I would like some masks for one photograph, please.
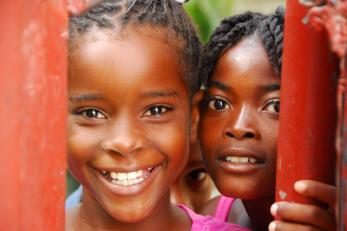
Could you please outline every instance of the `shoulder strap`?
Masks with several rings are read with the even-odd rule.
[[[216,210],[214,216],[215,217],[224,221],[227,221],[230,210],[233,203],[234,202],[234,198],[230,198],[223,196],[222,196],[219,201],[217,205]]]

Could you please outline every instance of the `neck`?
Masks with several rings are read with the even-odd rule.
[[[72,230],[83,230],[87,231],[91,230],[96,231],[124,230],[125,231],[130,230],[134,231],[141,230],[156,230],[159,226],[163,230],[182,230],[182,224],[189,224],[189,219],[183,211],[170,203],[170,194],[166,193],[153,209],[150,214],[141,221],[130,223],[123,222],[115,219],[102,208],[94,198],[86,196],[84,196],[82,205],[76,210],[74,222]]]
[[[259,198],[252,200],[243,200],[244,207],[245,207],[251,221],[252,226],[252,230],[261,231],[267,231],[269,223],[274,220],[274,219],[270,212],[270,208],[271,206],[274,202],[274,195],[270,195],[272,196]]]

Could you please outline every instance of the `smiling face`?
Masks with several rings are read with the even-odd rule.
[[[177,69],[177,55],[157,30],[147,28],[137,32],[129,30],[127,36],[119,38],[102,32],[95,32],[85,35],[69,56],[69,80],[68,85],[69,107],[68,125],[69,129],[68,140],[68,164],[71,172],[84,187],[84,200],[93,203],[89,208],[103,211],[114,219],[121,222],[136,222],[142,220],[160,205],[159,201],[165,198],[169,199],[169,187],[183,168],[188,158],[190,127],[190,107],[188,93],[186,85]]]
[[[203,110],[200,137],[202,144],[202,149],[207,165],[210,174],[220,192],[224,195],[246,199],[254,199],[274,195],[275,183],[276,157],[279,113],[280,79],[274,72],[269,62],[266,51],[256,34],[242,40],[237,44],[229,49],[220,57],[214,70],[208,82],[208,87]]]

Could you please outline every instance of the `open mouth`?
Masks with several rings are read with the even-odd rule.
[[[220,156],[217,160],[218,166],[220,166],[223,172],[229,173],[232,174],[249,174],[257,172],[265,166],[265,160],[264,160],[257,158],[253,155],[241,155],[236,155],[228,154],[230,155],[226,155]]]
[[[155,169],[155,168],[159,166],[153,166],[146,169],[142,169],[129,172],[122,172],[108,171],[100,170],[101,175],[110,183],[115,185],[122,186],[130,186],[138,184],[146,180],[151,174]]]
[[[256,158],[254,157],[250,157],[244,156],[242,157],[238,156],[234,156],[230,155],[232,156],[224,156],[220,158],[220,160],[226,162],[234,164],[259,164],[264,163],[264,161]]]
[[[147,167],[142,167],[138,169],[134,169],[130,171],[125,171],[113,169],[100,169],[94,168],[94,172],[96,173],[97,177],[104,186],[109,191],[115,195],[122,196],[131,196],[139,194],[152,184],[153,181],[155,180],[161,169],[162,164],[157,164],[159,165],[155,165]]]

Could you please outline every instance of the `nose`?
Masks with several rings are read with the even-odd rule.
[[[255,118],[253,115],[254,111],[253,113],[250,108],[244,107],[239,110],[234,110],[230,116],[230,118],[229,122],[225,128],[224,133],[224,137],[227,138],[234,138],[239,140],[244,139],[258,138],[259,136],[259,132],[257,131]]]
[[[140,129],[137,129],[136,125],[136,121],[130,121],[129,116],[123,116],[123,118],[120,118],[111,122],[107,134],[101,143],[101,147],[103,150],[105,152],[118,154],[124,156],[138,151],[144,147],[144,137]]]

